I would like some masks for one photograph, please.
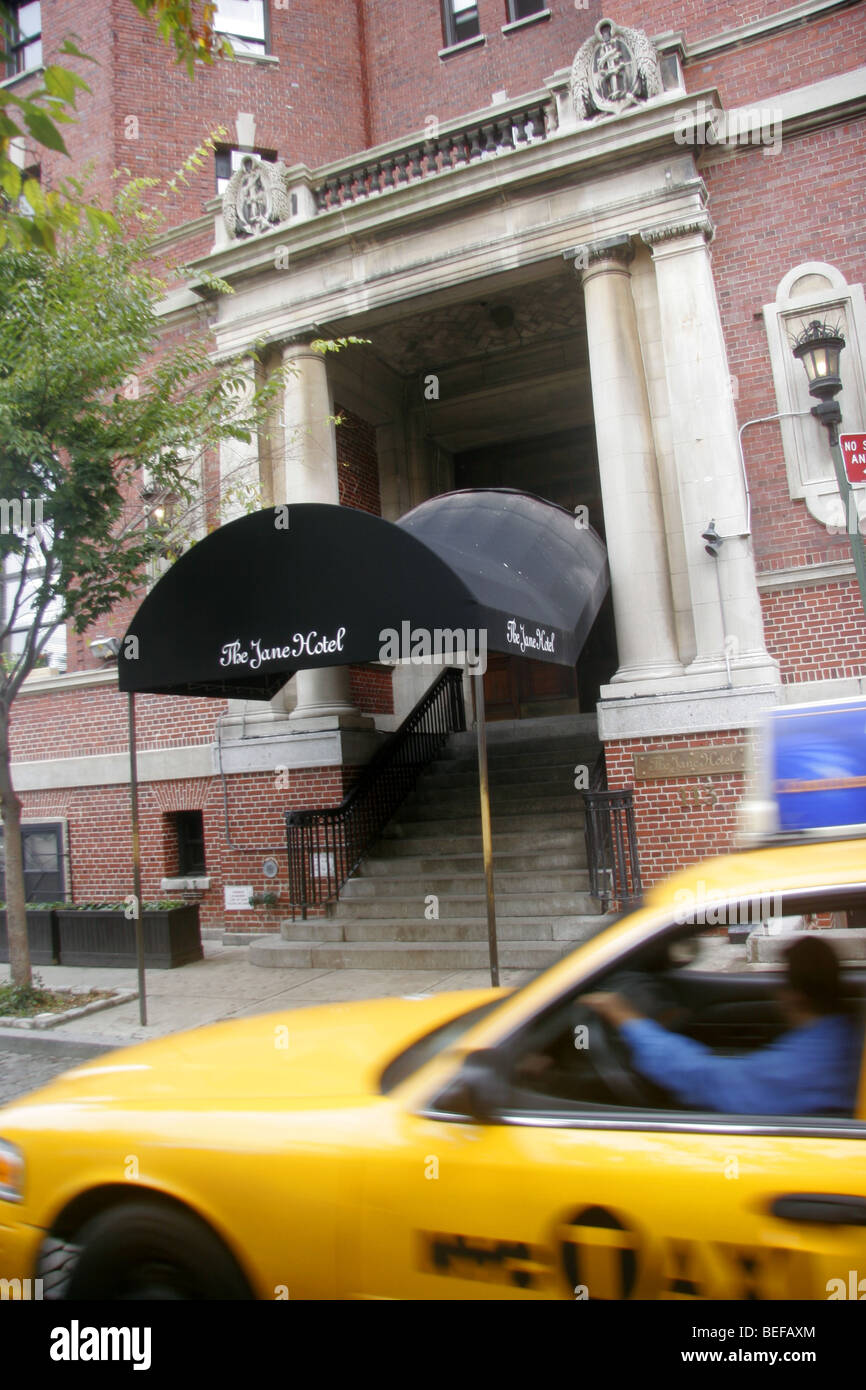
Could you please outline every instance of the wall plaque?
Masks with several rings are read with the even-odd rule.
[[[747,747],[743,744],[730,744],[695,749],[681,749],[634,754],[634,780],[646,780],[692,776],[702,776],[721,773],[741,773],[746,771]]]

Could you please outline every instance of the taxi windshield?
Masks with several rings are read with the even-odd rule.
[[[503,997],[496,997],[438,1026],[412,1043],[392,1060],[385,1069],[380,1079],[380,1093],[387,1094],[439,1053],[449,1048],[471,1027],[503,1002]]]

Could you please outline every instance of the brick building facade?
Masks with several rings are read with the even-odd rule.
[[[222,9],[265,34],[234,62],[201,69],[191,84],[124,0],[42,0],[43,54],[76,30],[101,66],[82,65],[92,90],[67,141],[76,161],[91,159],[102,188],[116,165],[150,175],[170,172],[200,139],[221,125],[220,154],[192,179],[179,204],[170,248],[233,285],[213,317],[215,347],[227,353],[264,339],[273,362],[293,363],[270,501],[333,500],[395,519],[426,498],[454,487],[513,486],[587,513],[608,542],[613,594],[571,685],[534,687],[492,714],[596,713],[611,788],[634,786],[638,837],[646,881],[733,843],[743,772],[636,777],[635,754],[744,745],[752,721],[771,704],[861,692],[866,674],[866,627],[824,432],[810,417],[805,375],[788,348],[790,333],[814,316],[844,323],[842,414],[849,430],[866,427],[863,142],[866,6],[829,0],[800,3],[599,3],[423,0],[248,0]],[[262,858],[282,853],[285,809],[337,802],[379,740],[407,714],[432,672],[302,673],[270,704],[140,697],[144,893],[157,897],[182,876],[177,814],[201,811],[204,839],[203,924],[240,931],[269,930],[280,918],[267,908],[224,913],[223,887],[241,882],[263,891]],[[66,674],[37,673],[14,707],[16,777],[30,822],[63,825],[67,890],[77,901],[130,891],[125,706],[112,672],[83,639],[70,638]],[[602,19],[649,39],[651,76],[629,69],[584,96],[571,67],[583,45],[611,40]],[[236,171],[227,198],[235,213],[245,155],[273,170],[291,211],[279,221],[267,203],[253,226],[225,220],[216,178]],[[352,334],[369,341],[326,361],[308,349],[311,339]],[[193,288],[173,296],[165,322],[180,333],[199,303]],[[726,538],[717,560],[706,554],[701,532],[712,519]],[[632,81],[632,99],[606,108],[596,98]],[[123,633],[128,611],[99,635]]]

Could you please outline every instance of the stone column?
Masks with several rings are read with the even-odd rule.
[[[705,212],[680,225],[642,231],[641,238],[652,249],[659,305],[662,343],[669,396],[673,452],[676,464],[696,643],[695,659],[687,668],[687,675],[710,685],[778,683],[778,667],[766,651],[751,539],[742,534],[746,528],[746,497],[729,369],[711,268],[709,246],[713,226]],[[717,560],[707,554],[702,534],[711,520],[725,540]]]
[[[288,369],[284,397],[284,456],[282,469],[277,458],[273,463],[275,502],[339,504],[339,490],[335,427],[325,357],[305,342],[291,342],[283,349],[283,363]],[[349,690],[349,669],[344,667],[298,671],[295,679],[297,702],[289,720],[300,730],[316,730],[340,727],[370,727],[372,721],[361,715],[351,701]]]
[[[629,685],[647,691],[647,682],[666,682],[683,674],[676,639],[664,521],[650,411],[628,267],[635,253],[629,237],[621,236],[577,249],[575,264],[584,288],[595,428],[620,665],[609,690],[611,695],[629,695]]]

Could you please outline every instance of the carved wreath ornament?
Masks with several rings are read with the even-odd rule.
[[[596,26],[593,37],[583,44],[574,60],[571,77],[571,92],[578,121],[587,121],[601,114],[615,114],[663,93],[663,87],[658,56],[646,34],[637,29],[619,26],[609,19],[602,19]]]
[[[280,162],[273,163],[261,160],[253,155],[245,155],[226,187],[223,198],[223,216],[228,234],[234,238],[252,235],[270,230],[273,226],[289,219],[291,211],[291,198],[285,182],[286,167]]]

